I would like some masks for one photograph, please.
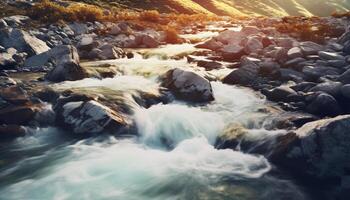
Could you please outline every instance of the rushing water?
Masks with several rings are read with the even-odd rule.
[[[194,105],[179,101],[175,101],[169,104],[157,104],[147,109],[139,106],[134,107],[132,116],[139,135],[120,138],[104,135],[94,138],[79,140],[72,138],[70,134],[52,127],[32,130],[30,135],[5,144],[0,144],[0,199],[53,200],[73,199],[96,200],[100,199],[143,200],[185,200],[207,199],[268,200],[275,199],[302,200],[307,198],[303,191],[290,180],[268,173],[274,168],[263,156],[250,154],[228,149],[216,149],[214,145],[217,138],[231,123],[237,123],[249,129],[247,136],[257,140],[282,133],[284,131],[266,131],[262,125],[268,115],[257,111],[267,106],[265,100],[248,89],[225,85],[219,82],[212,82],[215,101],[206,105]],[[61,89],[68,88],[106,88],[116,91],[140,90],[148,93],[157,91],[159,84],[156,79],[159,74],[175,67],[191,68],[184,60],[165,60],[160,57],[137,57],[130,60],[123,59],[103,62],[123,67],[125,75],[101,80],[91,79],[63,83],[54,86]],[[160,49],[157,54],[169,54],[169,48],[163,48],[164,52]],[[86,63],[92,65],[97,63]],[[153,50],[149,53],[154,54]]]

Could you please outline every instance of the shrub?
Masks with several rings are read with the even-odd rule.
[[[152,11],[144,11],[140,13],[139,19],[141,20],[153,22],[159,22],[160,18],[160,16],[159,12],[155,10],[150,10]]]

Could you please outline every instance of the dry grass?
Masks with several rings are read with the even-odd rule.
[[[290,34],[303,40],[313,41],[319,43],[323,43],[327,37],[339,37],[343,32],[343,30],[340,30],[333,26],[327,23],[320,18],[316,17],[309,17],[311,18],[303,17],[285,17],[282,22],[274,25],[279,32],[283,33]]]
[[[350,18],[350,12],[345,12],[341,13],[337,12],[333,12],[335,13],[332,13],[332,16],[336,18],[344,18],[342,17]]]

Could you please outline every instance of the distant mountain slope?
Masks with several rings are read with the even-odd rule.
[[[233,16],[240,15],[253,15],[276,16],[298,15],[313,16],[311,15],[326,16],[335,11],[345,12],[350,10],[350,0],[83,0],[83,1],[91,2],[108,3],[130,8],[141,9],[155,9],[164,12],[193,13],[212,13],[220,15],[229,15]]]

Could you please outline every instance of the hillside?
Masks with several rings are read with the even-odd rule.
[[[155,9],[164,12],[193,13],[213,13],[221,15],[253,15],[276,16],[298,15],[313,16],[311,15],[325,16],[330,15],[333,11],[338,11],[342,12],[350,10],[350,0],[315,0],[311,1],[307,0],[251,0],[247,1],[235,0],[164,0],[160,1],[156,0],[100,0],[83,0],[86,2],[104,5],[114,5],[120,7],[138,9]]]

